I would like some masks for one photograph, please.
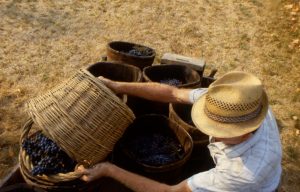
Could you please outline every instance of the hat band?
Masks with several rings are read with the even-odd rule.
[[[260,112],[262,108],[262,105],[258,105],[260,106],[254,111],[248,114],[240,116],[232,117],[221,116],[213,113],[208,110],[206,106],[205,105],[204,111],[207,116],[211,119],[215,121],[216,121],[224,123],[237,123],[247,121],[252,119],[256,117],[257,117]]]

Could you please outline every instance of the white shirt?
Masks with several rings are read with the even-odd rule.
[[[211,155],[216,165],[216,167],[205,172],[202,172],[194,175],[188,179],[188,185],[192,191],[196,192],[209,191],[239,191],[246,192],[250,191],[269,192],[276,190],[279,184],[282,170],[281,165],[282,149],[277,124],[270,108],[270,106],[266,117],[261,125],[249,139],[237,145],[227,145],[221,142],[214,142],[214,138],[210,138],[210,143],[208,146]],[[195,89],[190,94],[190,99],[193,103],[201,96],[206,93],[206,89]]]

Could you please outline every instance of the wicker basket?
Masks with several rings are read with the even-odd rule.
[[[54,141],[60,147],[73,159],[80,163],[92,165],[105,159],[112,150],[115,144],[123,134],[125,130],[135,118],[133,112],[109,89],[98,79],[85,69],[81,69],[68,80],[51,90],[47,93],[33,99],[28,102],[28,110],[29,114],[35,123],[43,130],[44,134]]]
[[[83,175],[77,172],[61,173],[53,175],[44,175],[46,174],[34,176],[31,174],[32,168],[33,170],[33,165],[29,156],[26,152],[25,149],[24,151],[21,144],[19,156],[19,161],[21,166],[21,170],[22,172],[24,171],[29,175],[31,175],[31,177],[34,177],[39,180],[53,183],[63,182],[75,180]],[[25,124],[22,131],[20,143],[22,144],[25,139],[29,137],[29,132],[33,124],[33,122],[31,118],[30,118]],[[33,136],[39,132],[37,132],[30,136]]]

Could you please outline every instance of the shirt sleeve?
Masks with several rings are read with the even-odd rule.
[[[213,191],[217,191],[215,187],[214,188],[215,174],[215,169],[211,169],[211,170],[203,172],[196,174],[189,178],[187,182],[190,189],[194,192],[202,192]]]
[[[218,168],[214,168],[207,171],[196,174],[189,178],[188,178],[187,182],[188,186],[192,192],[213,192],[211,191],[218,192],[238,192],[242,191],[245,192],[256,191],[258,190],[253,190],[252,186],[252,183],[246,179],[241,179],[238,175],[234,175],[230,173],[227,173],[217,169]]]
[[[189,92],[189,100],[191,103],[195,103],[199,98],[207,92],[207,88],[200,88],[196,89],[191,90],[190,94]]]

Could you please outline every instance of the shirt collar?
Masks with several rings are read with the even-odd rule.
[[[220,150],[225,150],[223,149],[227,148],[231,146],[225,144],[221,142],[216,142],[214,137],[210,136],[209,137],[209,142],[211,146],[214,146]]]
[[[209,144],[214,146],[225,153],[227,157],[232,158],[240,156],[250,148],[256,143],[258,142],[261,137],[264,127],[265,126],[260,126],[257,130],[250,138],[243,142],[239,144],[235,145],[227,145],[221,142],[214,142],[214,138],[212,137],[209,138],[210,142],[211,143]]]

